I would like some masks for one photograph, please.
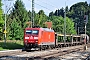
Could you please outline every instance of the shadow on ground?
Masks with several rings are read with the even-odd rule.
[[[7,50],[15,49],[19,49],[23,48],[23,45],[21,44],[10,42],[5,42],[7,43],[1,42],[0,43],[0,48],[3,48],[1,49],[0,50],[9,49]]]

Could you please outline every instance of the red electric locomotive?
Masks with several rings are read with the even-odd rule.
[[[45,48],[50,46],[54,46],[55,44],[55,34],[54,30],[52,30],[48,28],[25,28],[24,35],[24,45],[25,49],[39,48],[42,49],[44,47]]]

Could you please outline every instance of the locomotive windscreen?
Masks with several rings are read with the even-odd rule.
[[[39,31],[40,30],[26,30],[26,34],[34,34],[38,35]]]

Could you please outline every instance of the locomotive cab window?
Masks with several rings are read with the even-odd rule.
[[[26,30],[26,34],[32,34],[32,30]]]
[[[40,31],[36,30],[32,30],[32,34],[34,34],[38,35],[38,32]]]
[[[26,30],[26,34],[34,34],[38,35],[39,31],[37,30]]]

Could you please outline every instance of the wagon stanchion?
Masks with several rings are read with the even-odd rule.
[[[87,38],[84,38],[84,42],[85,46],[84,45],[84,50],[87,50],[86,39]]]

